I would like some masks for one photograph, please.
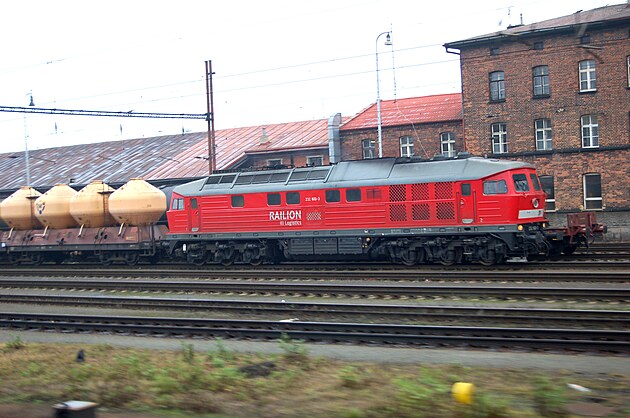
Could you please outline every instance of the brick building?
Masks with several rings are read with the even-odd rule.
[[[465,151],[462,122],[462,97],[460,93],[381,101],[382,149],[382,156],[418,156],[429,159],[435,155],[455,156],[457,152]],[[373,104],[343,123],[340,128],[341,160],[351,160],[371,158],[379,158],[379,145],[377,131],[378,117],[376,104]]]
[[[529,161],[536,166],[549,194],[547,205],[553,223],[563,223],[564,213],[585,210],[599,210],[598,217],[609,225],[609,239],[630,239],[630,89],[630,3],[584,11],[534,24],[513,26],[503,31],[445,44],[447,52],[460,53],[464,116],[464,135],[467,148],[472,154]]]

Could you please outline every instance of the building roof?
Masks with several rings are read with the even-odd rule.
[[[454,48],[459,49],[481,43],[493,42],[502,39],[513,39],[517,36],[523,37],[543,34],[549,32],[553,32],[572,31],[583,28],[587,25],[590,30],[598,26],[611,25],[626,22],[630,20],[630,3],[624,3],[615,5],[607,6],[585,11],[580,10],[572,14],[531,24],[512,26],[504,30],[459,41],[450,42],[443,45],[447,48]]]
[[[64,183],[85,184],[96,179],[111,183],[123,183],[134,177],[155,180],[202,177],[209,174],[207,132],[175,135],[59,147],[29,151],[31,185],[36,188],[50,187],[58,183]],[[217,170],[231,167],[246,157],[246,153],[278,151],[328,146],[327,119],[220,130],[215,131],[217,159]],[[0,190],[16,189],[26,184],[24,152],[0,153]],[[268,141],[262,145],[260,140],[264,128]]]
[[[381,100],[381,126],[386,127],[452,121],[462,120],[462,93],[453,93],[393,100]],[[341,125],[340,130],[345,131],[363,129],[375,129],[378,125],[377,103],[374,103]]]

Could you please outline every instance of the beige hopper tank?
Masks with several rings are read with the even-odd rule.
[[[77,224],[70,212],[70,203],[71,199],[77,192],[72,188],[65,184],[57,184],[52,188],[35,200],[35,215],[42,224],[51,228],[58,229],[73,227]]]
[[[109,202],[109,209],[111,214],[119,224],[125,223],[132,226],[145,225],[156,223],[164,213],[167,207],[166,196],[163,192],[142,179],[136,178],[131,180],[112,193]]]
[[[111,226],[116,223],[109,212],[109,197],[115,190],[100,180],[95,180],[76,193],[70,200],[70,212],[72,216],[79,225],[84,225],[87,227],[96,227]]]
[[[42,194],[30,186],[23,186],[0,203],[2,218],[9,227],[21,230],[35,229],[41,227],[41,225],[35,216],[35,200]]]

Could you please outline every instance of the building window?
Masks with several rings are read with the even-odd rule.
[[[550,94],[550,92],[548,66],[545,65],[541,66],[537,66],[533,68],[533,93],[534,97],[548,97]]]
[[[535,121],[536,150],[552,150],[552,134],[551,119],[539,119]]]
[[[533,45],[534,50],[543,50],[544,48],[544,42],[542,41],[535,41]]]
[[[591,43],[591,39],[590,35],[586,34],[580,37],[580,44],[586,45]]]
[[[490,54],[491,56],[495,56],[499,54],[500,50],[498,47],[491,47],[490,50]]]
[[[585,115],[581,117],[582,146],[584,148],[594,148],[599,147],[599,129],[597,117],[596,115]]]
[[[400,153],[401,157],[412,157],[414,154],[414,142],[413,137],[409,136],[404,136],[399,138],[400,144]]]
[[[600,174],[594,173],[584,174],[583,180],[584,200],[584,206],[585,210],[601,209],[603,208],[602,199],[601,178]]]
[[[626,60],[627,60],[627,84],[630,89],[630,56],[627,56]]]
[[[366,140],[362,140],[362,153],[363,159],[370,159],[375,158],[375,141],[372,139],[364,139]]]
[[[443,156],[449,157],[453,157],[456,155],[455,142],[455,134],[452,132],[445,132],[440,134],[441,152]]]
[[[543,190],[546,194],[546,198],[545,203],[546,201],[545,210],[548,211],[556,211],[555,199],[554,176],[540,176],[540,182]]]
[[[504,71],[496,71],[489,74],[489,78],[490,86],[490,101],[500,101],[505,100],[505,88]]]
[[[306,159],[307,166],[322,166],[323,164],[323,157],[321,156],[311,156]]]
[[[596,91],[597,87],[596,82],[596,67],[595,60],[585,60],[579,62],[579,70],[580,92]]]
[[[507,137],[507,125],[504,123],[496,123],[491,125],[492,139],[492,150],[493,154],[500,154],[508,152]]]
[[[281,166],[282,164],[282,159],[268,159],[267,162],[267,166],[270,167],[274,167]]]

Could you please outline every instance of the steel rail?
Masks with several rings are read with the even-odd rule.
[[[252,320],[229,320],[153,317],[89,316],[1,312],[0,317],[0,328],[34,330],[54,330],[58,332],[102,332],[124,334],[162,336],[178,336],[204,338],[277,339],[286,333],[290,338],[310,341],[395,344],[431,346],[442,345],[462,345],[480,347],[527,347],[534,348],[609,351],[626,354],[630,351],[630,331],[609,330],[520,328],[371,324],[319,322],[287,322]]]
[[[267,268],[223,269],[219,268],[197,269],[167,269],[163,267],[123,268],[88,268],[60,268],[0,269],[0,277],[76,277],[85,278],[96,277],[161,278],[177,278],[230,279],[261,279],[294,280],[301,279],[324,280],[399,280],[432,281],[462,280],[475,281],[568,281],[572,282],[585,281],[630,282],[630,263],[626,263],[627,271],[592,270],[586,269],[568,271],[540,270],[533,271],[527,270],[455,270],[433,269],[368,269],[342,270],[331,268],[292,268]]]
[[[597,288],[535,287],[452,285],[448,286],[424,285],[383,285],[366,282],[361,284],[301,283],[267,283],[263,282],[177,281],[115,280],[106,281],[88,280],[66,280],[44,279],[38,280],[0,279],[0,288],[78,289],[85,290],[124,290],[160,292],[186,292],[256,294],[261,295],[300,295],[322,297],[337,295],[364,297],[374,296],[409,297],[454,296],[483,298],[540,298],[592,300],[608,300],[623,301],[630,300],[630,289],[621,287]]]
[[[4,303],[41,304],[72,306],[90,306],[141,309],[147,308],[186,311],[217,311],[233,313],[283,314],[288,315],[355,316],[401,317],[414,319],[437,320],[476,320],[540,322],[545,321],[554,323],[561,322],[571,325],[600,324],[626,327],[630,326],[630,311],[606,310],[515,308],[436,306],[381,304],[331,303],[259,301],[138,297],[55,295],[11,294],[0,296],[0,301]]]

